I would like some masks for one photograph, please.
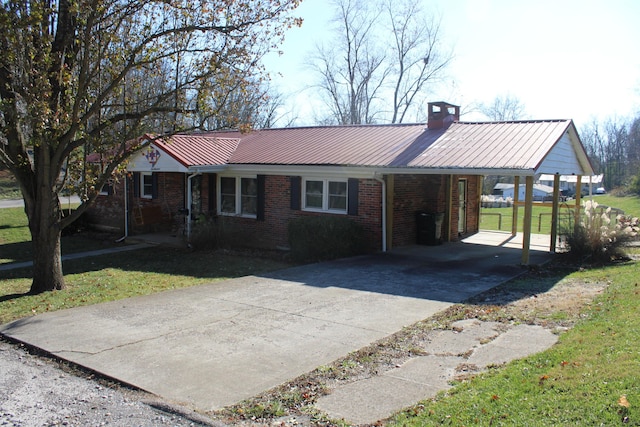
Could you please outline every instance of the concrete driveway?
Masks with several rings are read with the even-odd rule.
[[[414,247],[387,253],[287,269],[265,276],[250,276],[212,284],[108,303],[48,313],[20,320],[0,327],[0,333],[40,348],[52,354],[174,401],[206,410],[217,409],[250,397],[312,370],[395,332],[405,326],[427,318],[453,304],[492,287],[521,273],[520,250],[503,247],[460,243],[432,247]],[[550,255],[542,250],[531,254],[531,263],[543,263]]]

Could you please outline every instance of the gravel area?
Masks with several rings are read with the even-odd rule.
[[[31,354],[23,346],[0,341],[0,426],[30,427],[43,426],[138,426],[142,427],[163,426],[219,426],[189,409],[168,403],[146,393],[131,389],[96,378],[89,374],[71,368],[60,362]]]

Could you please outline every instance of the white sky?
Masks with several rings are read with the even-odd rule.
[[[454,60],[448,71],[446,83],[438,87],[431,101],[446,101],[462,106],[462,110],[475,102],[490,103],[496,96],[509,94],[519,99],[525,106],[528,118],[539,119],[573,119],[579,128],[595,119],[626,118],[640,114],[640,0],[415,0],[422,1],[424,8],[442,17],[442,42],[453,50]],[[304,0],[294,15],[304,17],[303,27],[289,30],[285,43],[281,47],[282,55],[272,55],[266,62],[267,69],[274,74],[272,83],[292,101],[289,107],[297,115],[296,125],[314,125],[313,105],[318,103],[313,90],[300,91],[313,83],[313,76],[305,67],[308,56],[314,52],[314,45],[328,37],[332,11],[328,0]],[[481,115],[467,114],[461,120],[484,120]]]

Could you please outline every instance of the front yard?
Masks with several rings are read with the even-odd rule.
[[[208,415],[228,422],[246,425],[266,424],[280,416],[302,416],[317,426],[342,425],[339,421],[326,419],[313,408],[314,400],[337,384],[376,374],[405,360],[425,345],[430,331],[450,328],[451,323],[464,318],[544,325],[552,328],[560,335],[558,344],[549,350],[502,366],[495,366],[486,373],[460,375],[451,389],[430,400],[421,402],[386,421],[386,425],[401,426],[449,425],[640,425],[640,318],[637,314],[640,303],[640,269],[637,261],[627,261],[605,266],[576,265],[563,262],[561,255],[552,265],[531,269],[519,278],[455,306],[436,316],[410,326],[387,338],[225,411]],[[25,294],[30,286],[30,269],[0,271],[0,324],[47,311],[97,303],[280,269],[289,266],[286,262],[257,257],[238,256],[218,251],[191,251],[160,247],[143,250],[64,262],[68,289],[34,296]],[[18,210],[12,223],[3,212],[0,230],[0,259],[6,260],[28,257],[29,247]],[[625,209],[629,213],[639,212],[637,196]],[[25,253],[18,258],[14,250],[24,244]],[[63,250],[69,250],[69,244],[63,243]]]

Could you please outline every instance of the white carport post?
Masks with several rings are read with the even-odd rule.
[[[533,183],[534,177],[530,175],[525,178],[526,183],[525,198],[525,209],[523,223],[523,238],[522,259],[521,261],[522,265],[529,265],[529,257],[531,237],[532,211],[533,195]]]
[[[514,193],[513,197],[512,220],[512,226],[511,235],[516,237],[518,229],[518,219],[519,199],[519,195],[520,177],[516,175],[514,178]]]
[[[556,250],[558,227],[559,205],[559,198],[560,174],[557,172],[554,176],[553,196],[552,207],[552,220],[551,225],[550,248],[550,252],[555,252]]]

